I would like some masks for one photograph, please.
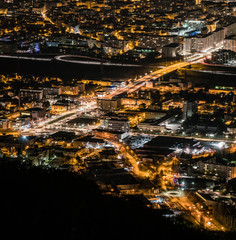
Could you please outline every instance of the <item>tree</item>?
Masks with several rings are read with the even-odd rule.
[[[48,109],[50,106],[50,102],[48,101],[44,101],[42,105],[42,107]]]

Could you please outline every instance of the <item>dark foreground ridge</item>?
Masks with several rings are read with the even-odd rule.
[[[0,170],[1,208],[1,235],[8,236],[0,239],[96,239],[100,238],[107,239],[146,239],[155,237],[155,239],[175,239],[179,237],[182,239],[190,239],[195,236],[198,239],[233,239],[232,233],[225,235],[201,231],[191,228],[180,222],[174,224],[161,216],[160,212],[143,206],[142,203],[135,199],[129,200],[102,195],[96,185],[82,176],[59,170],[51,170],[33,167],[28,167],[13,163],[0,163]]]

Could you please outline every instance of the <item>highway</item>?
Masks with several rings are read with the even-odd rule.
[[[134,64],[116,63],[109,62],[105,62],[95,58],[87,57],[89,56],[71,55],[62,55],[56,56],[53,58],[34,57],[17,55],[0,55],[0,58],[16,59],[23,60],[40,61],[44,61],[49,62],[53,60],[53,59],[59,61],[69,63],[79,64],[88,65],[110,66],[125,67],[142,67],[142,65]],[[84,60],[72,60],[72,58],[84,58]]]
[[[45,61],[49,62],[53,59],[49,58],[44,58],[36,57],[38,58],[34,57],[24,56],[20,56],[4,55],[0,55],[0,58],[16,59],[23,60],[39,61]]]
[[[125,92],[131,93],[137,90],[143,86],[144,86],[147,81],[153,80],[159,78],[176,70],[187,66],[191,64],[192,63],[186,62],[179,62],[161,69],[159,69],[135,80],[124,87],[120,88],[121,89],[116,90],[102,98],[107,99],[111,99],[116,96]]]
[[[67,59],[70,58],[77,58],[81,57],[85,58],[85,56],[73,55],[59,55],[61,56],[56,56],[54,59],[65,62],[69,63],[82,64],[92,65],[109,66],[132,67],[142,67],[141,65],[133,64],[118,63],[106,62],[96,60],[93,58],[87,57],[86,56],[87,60],[77,60]]]
[[[137,90],[143,86],[144,86],[147,81],[154,80],[170,73],[178,69],[186,67],[192,64],[201,62],[206,57],[210,55],[212,51],[215,51],[221,48],[222,48],[222,43],[220,43],[214,48],[208,50],[207,52],[203,53],[199,53],[186,57],[185,56],[185,61],[176,63],[165,67],[166,68],[159,69],[155,71],[151,71],[148,75],[146,72],[144,76],[140,76],[140,78],[136,79],[132,82],[125,86],[112,92],[104,97],[102,98],[105,99],[111,99],[116,96],[125,92],[131,93]]]

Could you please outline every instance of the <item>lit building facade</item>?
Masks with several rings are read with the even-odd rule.
[[[203,173],[207,175],[214,175],[223,178],[231,179],[236,177],[236,167],[234,166],[218,164],[219,163],[207,162],[199,161],[197,165],[198,170]]]

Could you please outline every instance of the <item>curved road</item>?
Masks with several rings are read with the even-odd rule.
[[[63,62],[81,64],[92,65],[111,66],[130,67],[142,67],[142,65],[132,64],[113,63],[109,62],[103,62],[98,59],[92,57],[76,55],[63,55],[57,56],[53,58],[32,57],[28,56],[20,56],[4,55],[0,55],[0,58],[4,58],[15,59],[23,60],[42,61],[51,61],[54,59],[58,61],[62,61]],[[77,58],[87,58],[84,60],[71,60],[67,58]],[[95,60],[96,61],[91,61],[91,60]]]
[[[66,58],[70,58],[83,57],[83,59],[86,56],[72,55],[60,55],[62,56],[57,56],[53,59],[57,59],[56,60],[70,63],[83,64],[96,65],[113,66],[131,67],[141,67],[141,65],[131,64],[112,63],[111,62],[93,61],[89,61],[90,59],[93,60],[99,60],[99,59],[88,57],[85,58],[89,59],[86,61],[80,60],[76,60],[64,59]]]

